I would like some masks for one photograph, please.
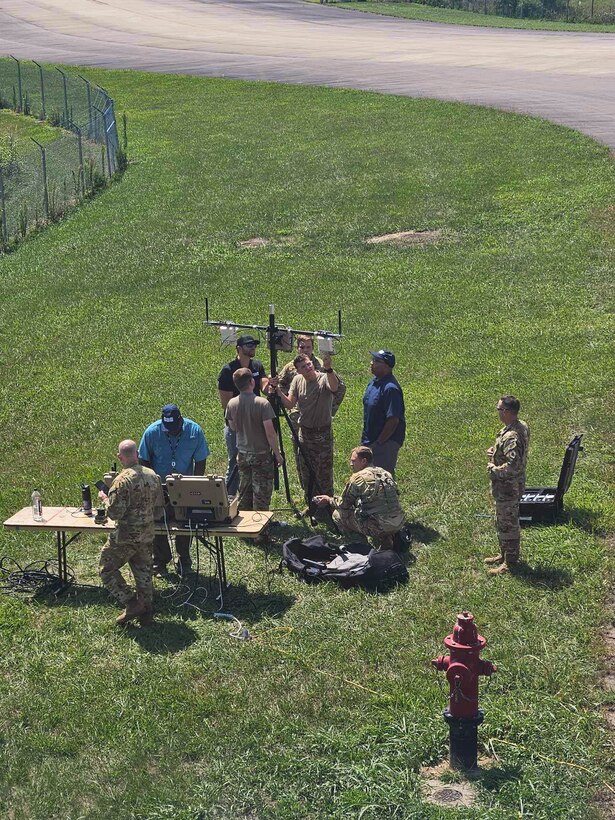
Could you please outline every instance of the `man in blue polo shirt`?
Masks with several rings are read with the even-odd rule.
[[[363,398],[364,410],[364,419],[361,443],[371,448],[373,453],[373,466],[383,468],[394,476],[399,450],[404,441],[406,428],[404,399],[402,389],[392,372],[396,360],[392,351],[380,350],[371,353],[371,371],[374,377],[368,384]]]
[[[196,422],[182,417],[179,407],[174,404],[167,404],[162,409],[161,418],[148,426],[143,434],[139,447],[139,463],[154,470],[164,483],[167,475],[174,473],[185,475],[204,475],[209,448],[202,429]],[[162,575],[166,573],[166,566],[172,558],[168,536],[155,536],[153,550],[154,575]],[[191,568],[190,547],[190,538],[186,536],[177,536],[175,545],[178,556],[177,570],[182,574],[187,573]]]

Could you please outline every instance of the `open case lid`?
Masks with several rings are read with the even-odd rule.
[[[567,492],[571,484],[579,452],[583,449],[581,445],[583,434],[579,434],[574,436],[567,446],[557,486],[556,494],[560,499]]]

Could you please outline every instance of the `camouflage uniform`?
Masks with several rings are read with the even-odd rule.
[[[302,452],[297,454],[297,463],[301,485],[305,493],[306,503],[310,503],[313,496],[322,494],[332,496],[334,491],[333,484],[333,435],[331,427],[324,429],[312,429],[300,427],[298,437]]]
[[[519,503],[525,486],[525,476],[530,434],[527,424],[518,419],[500,430],[496,439],[492,461],[493,466],[487,467],[491,483],[491,493],[495,501],[496,509],[496,527],[501,553],[507,564],[514,564],[519,561],[520,547]]]
[[[351,476],[346,484],[341,498],[334,498],[332,518],[337,527],[345,534],[363,542],[372,537],[377,549],[390,549],[393,545],[393,536],[403,528],[405,521],[405,516],[399,501],[399,491],[391,474],[382,468],[369,466]]]
[[[160,497],[160,481],[155,472],[149,468],[136,464],[123,470],[114,480],[105,503],[108,516],[116,522],[116,529],[110,533],[107,541],[100,554],[99,571],[103,585],[123,604],[127,604],[134,597],[134,593],[121,574],[120,568],[128,563],[132,572],[138,597],[147,605],[151,605],[153,596],[152,577],[152,547],[154,536],[154,522],[156,515],[162,512],[157,507]]]
[[[296,407],[288,412],[289,421],[292,429],[291,437],[297,471],[302,489],[307,490],[308,485],[304,483],[304,474],[308,471],[300,458],[297,440],[299,432],[299,409]],[[289,361],[280,371],[278,375],[280,388],[287,395],[293,379],[298,373],[293,361]],[[331,416],[335,415],[346,394],[346,386],[339,376],[336,371],[339,383],[338,389],[333,395]],[[324,372],[323,362],[313,354],[309,357],[317,372]]]
[[[274,465],[272,453],[251,453],[238,451],[237,462],[240,476],[239,495],[239,510],[268,510],[273,490],[274,472]]]

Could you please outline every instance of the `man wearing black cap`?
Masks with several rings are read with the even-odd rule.
[[[363,398],[364,410],[364,419],[361,443],[371,448],[373,455],[373,466],[385,469],[394,477],[398,454],[405,437],[405,409],[402,389],[392,372],[396,360],[394,354],[386,349],[370,353],[372,359],[370,368],[374,378],[369,382]]]
[[[167,475],[174,473],[185,475],[204,475],[209,448],[202,429],[196,422],[182,417],[179,407],[174,404],[167,404],[162,409],[161,418],[147,427],[142,437],[139,447],[139,463],[154,470],[164,483]],[[160,575],[166,573],[166,566],[172,558],[167,536],[155,536],[153,550],[154,564],[154,574]],[[188,572],[191,566],[191,562],[189,550],[190,540],[188,536],[177,536],[175,545],[179,560],[178,567],[181,574]]]
[[[255,382],[254,391],[256,395],[266,391],[268,382],[262,362],[254,358],[259,341],[249,334],[238,337],[236,347],[237,357],[222,368],[218,377],[218,386],[220,402],[224,413],[231,398],[240,394],[233,380],[233,373],[240,368],[247,368],[251,371]],[[239,473],[236,460],[237,452],[236,434],[226,422],[224,430],[224,435],[228,456],[228,463],[226,477],[227,491],[229,495],[236,495],[239,485]]]

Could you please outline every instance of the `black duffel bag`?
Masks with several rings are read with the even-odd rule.
[[[398,553],[392,550],[375,551],[366,543],[355,543],[339,546],[329,544],[321,534],[306,539],[292,538],[284,543],[282,549],[283,554],[281,565],[308,583],[331,580],[344,587],[361,586],[372,588],[380,588],[396,583],[402,583],[408,581],[408,572]]]

